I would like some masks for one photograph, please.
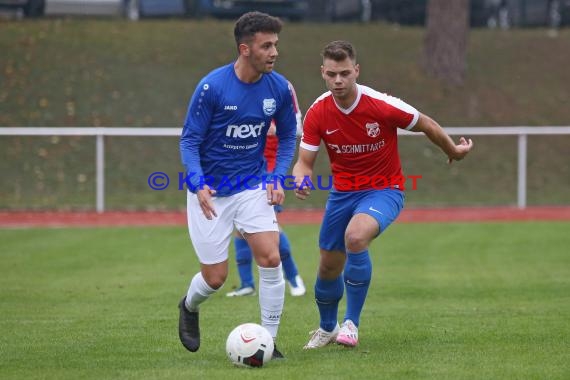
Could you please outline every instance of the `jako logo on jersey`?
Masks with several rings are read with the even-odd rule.
[[[276,109],[276,103],[275,99],[271,98],[272,99],[264,99],[263,102],[263,112],[264,112],[266,116],[271,116],[275,113]]]
[[[240,138],[258,137],[261,133],[261,132],[265,125],[265,121],[261,123],[256,125],[251,124],[233,125],[229,125],[227,128],[226,135],[227,137]]]
[[[368,136],[373,137],[373,138],[378,136],[380,133],[380,127],[378,123],[376,122],[372,123],[366,123],[366,127]]]
[[[235,111],[239,108],[238,107],[234,105],[226,105],[225,107],[224,105],[224,110],[228,110]]]

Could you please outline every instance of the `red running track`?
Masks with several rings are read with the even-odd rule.
[[[178,212],[123,212],[111,211],[99,214],[94,212],[15,212],[0,211],[0,228],[60,227],[122,226],[186,226],[186,213]],[[511,207],[477,208],[429,208],[405,209],[399,217],[396,223],[457,222],[486,222],[541,221],[570,220],[570,206],[562,207],[530,207],[523,210]],[[280,221],[284,224],[317,224],[321,222],[323,210],[287,210],[280,214]]]

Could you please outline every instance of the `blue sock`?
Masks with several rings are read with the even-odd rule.
[[[255,287],[254,282],[252,270],[252,253],[248,244],[246,240],[240,237],[234,237],[234,241],[236,252],[236,261],[241,284],[240,288],[247,287]]]
[[[279,251],[282,264],[286,279],[296,288],[297,284],[295,278],[298,274],[298,270],[291,254],[291,249],[288,237],[282,230],[280,233]]]
[[[344,281],[346,288],[347,307],[344,320],[351,319],[358,327],[361,312],[366,298],[371,278],[372,268],[368,250],[358,253],[347,253],[347,260],[344,272]]]
[[[318,277],[315,284],[315,297],[320,315],[320,327],[326,331],[333,331],[338,322],[337,323],[338,306],[339,302],[343,295],[344,289],[342,275],[336,278],[338,279],[330,280],[325,280]]]

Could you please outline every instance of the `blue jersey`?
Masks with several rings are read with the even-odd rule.
[[[264,151],[267,132],[273,118],[276,124],[276,132],[279,142],[276,164],[273,174],[278,177],[286,175],[293,157],[296,143],[296,117],[289,83],[283,76],[275,72],[264,74],[256,83],[244,83],[237,78],[233,63],[212,71],[200,81],[190,101],[180,141],[181,158],[187,173],[187,183],[191,191],[196,191],[205,183],[217,191],[217,196],[227,196],[253,187],[261,182],[264,174]]]

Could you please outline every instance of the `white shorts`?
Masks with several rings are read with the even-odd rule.
[[[187,197],[187,216],[190,239],[201,264],[214,264],[222,262],[228,259],[228,251],[233,233],[234,227],[242,233],[252,233],[272,231],[278,232],[279,228],[273,206],[268,204],[266,190],[260,188],[245,191],[226,197],[212,197],[214,209],[218,215],[211,220],[207,219],[201,209],[196,194],[188,192]]]

